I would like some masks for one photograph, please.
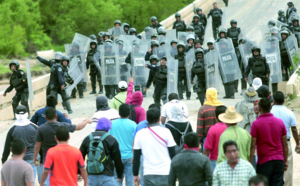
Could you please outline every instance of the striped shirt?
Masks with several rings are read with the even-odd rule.
[[[256,173],[252,165],[248,162],[240,158],[238,163],[233,170],[228,164],[228,160],[225,161],[216,166],[213,176],[213,186],[227,185],[234,186],[248,186],[249,184],[249,179],[254,176],[256,175]]]
[[[198,113],[197,124],[197,133],[201,140],[206,137],[208,132],[210,128],[211,127],[215,125],[218,121],[216,118],[215,114],[215,110],[216,108],[217,107],[208,105],[204,105],[199,109]]]

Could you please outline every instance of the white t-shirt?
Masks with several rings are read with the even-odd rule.
[[[154,126],[150,128],[158,135],[168,143],[165,143],[158,137],[147,128],[142,129],[138,131],[135,137],[134,144],[134,149],[139,150],[141,149],[143,156],[144,175],[169,175],[171,161],[168,149],[168,147],[172,147],[176,145],[172,135],[169,129],[159,126]]]
[[[170,119],[172,115],[171,114],[171,108],[173,104],[180,104],[182,108],[183,114],[187,119],[188,115],[188,109],[185,103],[178,100],[173,100],[168,102],[162,106],[161,115],[162,117],[166,117],[169,120]]]
[[[118,111],[114,109],[111,108],[111,109],[103,111],[98,111],[95,113],[94,114],[91,121],[92,121],[91,126],[91,131],[94,132],[96,128],[98,120],[103,117],[104,117],[112,121],[113,120],[118,119],[120,117]]]

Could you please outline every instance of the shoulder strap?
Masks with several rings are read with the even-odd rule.
[[[124,103],[122,102],[118,99],[117,99],[115,95],[114,98],[115,99],[121,103],[122,104]]]
[[[190,125],[190,123],[188,121],[187,124],[186,128],[184,132],[184,136],[186,134]]]
[[[94,140],[93,139],[93,135],[92,132],[89,136],[90,141]]]
[[[167,122],[166,125],[167,125],[179,132],[181,135],[184,133],[182,132],[174,126],[171,124]]]
[[[156,135],[160,140],[164,142],[164,144],[163,144],[157,140],[158,139],[154,137],[155,141],[156,140],[162,145],[166,147],[167,147],[167,141],[162,138],[149,127],[148,128],[150,131],[150,133]]]
[[[100,139],[100,141],[104,141],[106,137],[107,137],[111,134],[107,133],[105,133]]]

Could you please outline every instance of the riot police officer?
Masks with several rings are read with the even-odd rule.
[[[88,70],[90,66],[90,74],[89,72],[90,77],[92,90],[90,93],[91,94],[96,94],[96,79],[99,85],[99,94],[102,94],[103,92],[103,88],[101,80],[101,73],[97,68],[95,64],[95,61],[94,56],[97,51],[97,41],[94,40],[90,42],[90,49],[87,54],[86,62],[86,66]],[[100,63],[98,60],[99,65],[100,67]]]
[[[148,77],[147,84],[146,82],[146,87],[144,88],[144,92],[146,92],[149,87],[150,89],[151,84],[154,83],[155,73],[155,71],[151,70],[150,71]],[[158,59],[157,55],[153,54],[154,55],[151,55],[149,59],[150,61],[150,63],[152,67],[156,67],[158,60]]]
[[[236,49],[238,46],[238,39],[240,32],[241,34],[241,30],[238,26],[237,28],[237,20],[233,19],[230,22],[231,27],[227,29],[227,37],[231,38],[234,46]]]
[[[224,38],[225,40],[227,37],[227,33],[225,28],[220,28],[219,31],[218,35],[218,39],[215,41],[218,42],[222,39]]]
[[[197,86],[196,90],[198,97],[198,98],[200,102],[202,106],[203,105],[205,97],[206,91],[206,81],[205,76],[204,57],[204,51],[200,48],[199,48],[195,50],[195,56],[196,60],[193,64],[192,68],[191,81],[192,81],[191,84],[194,84],[193,80],[196,75],[197,77]]]
[[[217,33],[220,25],[221,25],[222,19],[222,14],[223,14],[222,10],[217,7],[217,3],[215,3],[217,2],[213,3],[213,9],[211,9],[208,15],[207,19],[209,19],[210,16],[212,16],[212,24],[213,36],[216,41],[217,37]]]
[[[259,77],[262,81],[263,85],[269,86],[269,81],[270,69],[265,57],[264,58],[261,54],[261,50],[259,47],[255,46],[254,45],[251,49],[252,54],[253,56],[249,58],[247,68],[246,66],[245,75],[245,81],[248,82],[248,77],[250,73],[250,71],[252,71],[253,79],[257,77]]]
[[[153,16],[151,18],[151,23],[153,23],[149,26],[152,28],[158,30],[158,28],[162,26],[157,20],[157,17]]]
[[[103,41],[105,42],[107,40],[111,39],[111,35],[107,32],[104,32],[103,37]]]
[[[286,12],[286,18],[289,23],[290,19],[290,18],[293,12],[297,12],[297,10],[294,6],[293,2],[289,2],[287,3],[288,7],[288,8]]]
[[[180,31],[180,32],[184,32],[186,29],[186,25],[184,21],[184,20],[181,19],[181,15],[180,13],[176,13],[175,16],[176,21],[173,23],[173,25],[172,29],[175,29],[176,31],[176,33]]]
[[[193,36],[194,35],[188,35],[186,39],[187,40],[187,44],[185,48],[185,52],[187,52],[194,47],[194,43],[195,39]]]
[[[201,22],[200,21],[200,17],[198,15],[194,15],[193,18],[193,22],[192,20],[191,26],[193,26],[195,34],[197,35],[199,40],[202,42],[203,42],[204,38],[205,32],[204,28]]]
[[[96,35],[93,34],[88,37],[92,40],[97,40],[97,39]]]
[[[186,32],[192,33],[190,34],[194,33],[194,27],[192,26],[188,26],[186,30],[188,31]],[[198,40],[198,35],[194,34],[195,41],[196,40]]]
[[[166,36],[166,29],[162,26],[157,29],[158,36]]]
[[[279,43],[281,59],[282,69],[283,77],[283,81],[287,81],[289,78],[289,70],[292,63],[289,58],[287,49],[288,50],[286,46],[285,41],[289,36],[289,32],[285,30],[284,30],[282,31],[281,32],[281,36],[282,40]]]
[[[287,23],[286,18],[284,14],[284,11],[283,10],[279,10],[278,13],[278,21],[282,22],[283,23]]]
[[[205,29],[207,24],[207,19],[205,15],[202,11],[202,9],[198,7],[197,9],[196,7],[196,13],[199,17],[201,19],[199,20],[202,24]]]
[[[124,41],[122,40],[117,40],[116,43],[117,44],[119,45],[119,54],[120,70],[120,77],[121,81],[125,81],[127,82],[129,78],[128,74],[129,75],[130,75],[128,66],[126,65],[129,65],[125,63],[126,58],[128,53],[127,52],[123,50],[124,46]],[[122,62],[121,60],[122,58]]]
[[[295,33],[295,35],[297,39],[299,49],[300,47],[300,31],[299,18],[295,17],[296,18],[293,18],[292,22],[291,31],[294,35]]]
[[[29,94],[28,89],[27,78],[25,73],[23,70],[19,69],[20,65],[18,61],[14,60],[12,60],[9,64],[10,69],[12,72],[12,74],[10,80],[10,84],[8,88],[5,91],[3,95],[3,96],[7,96],[5,95],[10,92],[14,89],[16,90],[16,93],[12,100],[12,105],[14,116],[14,120],[16,120],[15,114],[17,106],[18,106],[20,101],[21,101],[21,105],[23,105],[27,108],[28,112],[28,118],[30,117],[28,101]]]
[[[134,29],[133,27],[129,29],[129,35],[133,35],[136,36],[137,35],[137,31],[135,27]]]
[[[104,32],[102,31],[101,30],[98,34],[97,41],[98,45],[102,45],[104,41],[103,34],[104,36]]]
[[[148,61],[149,61],[150,56],[154,54],[157,54],[157,49],[159,46],[159,42],[156,40],[152,40],[150,43],[151,50],[150,48],[145,55],[145,60]]]
[[[210,38],[207,40],[207,47],[209,48],[204,51],[205,53],[205,54],[212,50],[214,50],[214,41],[215,43],[214,39]]]
[[[38,56],[36,58],[38,61],[51,68],[52,68],[52,66],[59,64],[60,64],[62,56],[63,56],[62,52],[58,51],[59,52],[55,52],[54,57],[54,59],[52,60],[47,60]],[[46,96],[50,95],[50,79],[49,82],[47,86],[46,92]]]
[[[183,95],[184,85],[187,91],[188,90],[188,86],[185,63],[185,54],[184,52],[185,46],[183,42],[179,42],[177,45],[178,54],[176,56],[175,54],[175,59],[179,60],[178,61],[178,91],[180,99],[183,99]],[[192,92],[188,91],[186,93],[187,100],[190,100],[191,93]]]
[[[195,49],[202,48],[201,41],[199,40],[195,40],[194,43],[194,47]]]
[[[155,73],[155,76],[154,80],[155,84],[154,97],[154,101],[155,103],[160,105],[160,99],[162,99],[165,104],[166,100],[166,96],[167,78],[167,72],[168,72],[166,64],[167,60],[167,59],[165,56],[161,58],[159,66],[145,65],[146,68],[148,68]],[[163,97],[164,93],[166,95]]]
[[[170,53],[173,58],[175,58],[175,55],[178,54],[177,47],[177,45],[178,41],[173,39],[173,41],[172,39],[170,43],[171,49]]]
[[[71,59],[67,56],[62,56],[61,61],[61,63],[60,63],[62,67],[64,79],[65,85],[65,89],[66,89],[68,85],[72,85],[74,82],[74,81],[71,76],[70,76],[68,72],[68,68],[70,60]],[[69,98],[65,90],[62,90],[60,94],[61,94],[63,102],[62,103],[63,106],[65,110],[67,110],[70,115],[73,112],[70,105]]]

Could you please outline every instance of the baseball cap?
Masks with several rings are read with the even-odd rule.
[[[252,85],[256,91],[261,85],[262,87],[262,80],[259,78],[255,78],[253,81]]]
[[[127,82],[123,81],[120,81],[118,84],[118,88],[121,89],[127,89],[128,85]]]
[[[16,109],[16,114],[23,114],[27,113],[27,108],[23,105],[19,105]]]

